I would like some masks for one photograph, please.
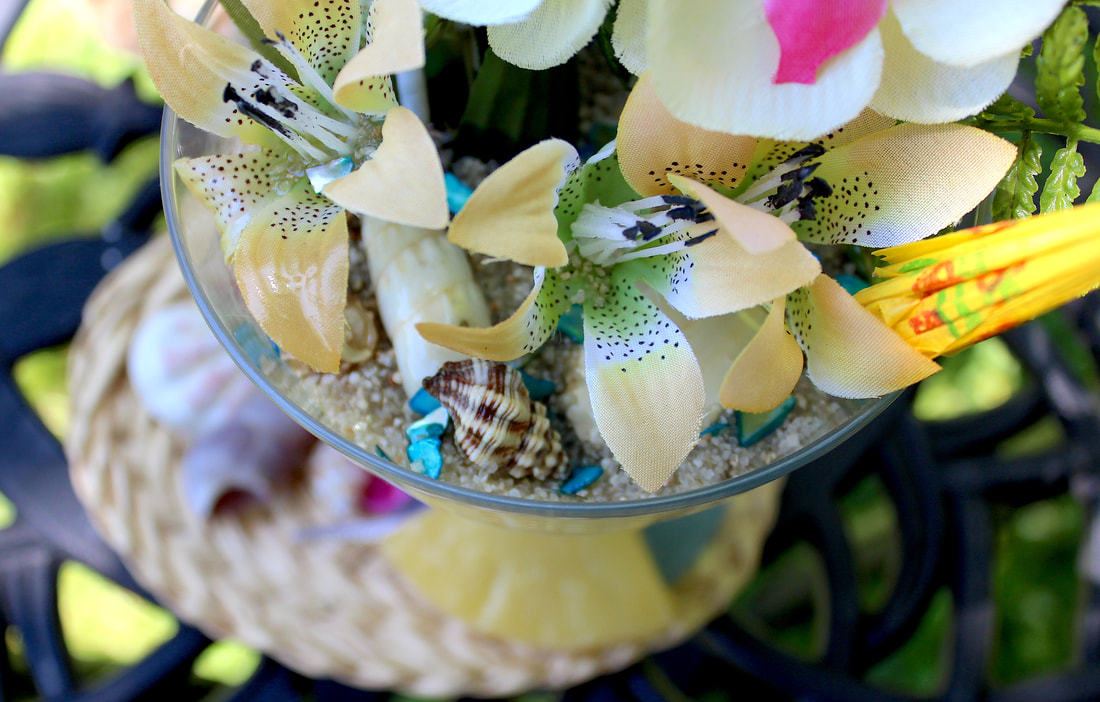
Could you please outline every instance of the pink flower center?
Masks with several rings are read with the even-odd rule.
[[[819,67],[829,59],[861,41],[880,21],[887,9],[887,0],[765,0],[766,17],[779,42],[781,52],[779,66],[772,80],[774,84],[795,83],[812,85],[815,81]]]
[[[380,479],[371,477],[365,488],[362,498],[362,504],[366,512],[373,514],[384,514],[396,511],[412,501],[412,497],[397,488]]]

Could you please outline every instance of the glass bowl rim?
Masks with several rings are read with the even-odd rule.
[[[433,479],[376,456],[339,435],[285,397],[268,380],[225,326],[196,278],[186,246],[178,233],[181,229],[174,203],[176,196],[176,174],[172,164],[176,158],[170,151],[178,142],[180,118],[166,105],[161,124],[160,165],[161,191],[169,234],[183,277],[205,320],[219,342],[236,364],[263,393],[305,429],[355,462],[366,465],[372,472],[394,484],[409,483],[427,495],[473,507],[524,516],[588,519],[643,517],[690,509],[718,502],[779,478],[829,452],[865,426],[882,412],[900,395],[901,391],[870,400],[851,418],[825,435],[770,464],[708,486],[670,495],[614,502],[571,502],[538,500],[489,494]],[[196,18],[197,23],[205,23],[218,0],[207,0]]]

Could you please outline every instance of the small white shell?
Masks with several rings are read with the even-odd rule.
[[[235,492],[244,493],[262,503],[270,499],[276,486],[289,480],[297,468],[303,465],[315,438],[299,426],[258,390],[253,390],[249,398],[238,407],[233,417],[221,425],[198,436],[185,455],[181,467],[181,483],[184,496],[193,512],[202,518],[209,518],[226,495]]]
[[[208,431],[226,422],[253,391],[253,385],[237,367],[210,331],[198,310],[192,303],[182,303],[163,308],[145,320],[137,329],[130,345],[127,358],[127,372],[136,394],[150,415],[165,425],[185,435],[197,435]]]
[[[326,444],[319,443],[310,454],[306,467],[306,478],[309,492],[317,502],[325,507],[325,511],[337,520],[357,517],[362,514],[363,495],[371,476],[338,451]]]

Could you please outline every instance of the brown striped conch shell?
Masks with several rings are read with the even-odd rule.
[[[502,470],[517,478],[532,476],[536,478],[563,477],[568,466],[558,433],[551,428],[544,404],[531,400],[520,373],[504,364],[477,359],[445,363],[438,373],[423,381],[424,388],[447,408],[455,427],[455,442],[468,459],[477,465],[497,472]]]

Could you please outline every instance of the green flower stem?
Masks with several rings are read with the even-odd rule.
[[[991,119],[973,118],[962,122],[994,133],[1002,133],[1031,131],[1063,136],[1072,140],[1100,143],[1100,129],[1081,124],[1071,124],[1043,118],[1013,119]]]

